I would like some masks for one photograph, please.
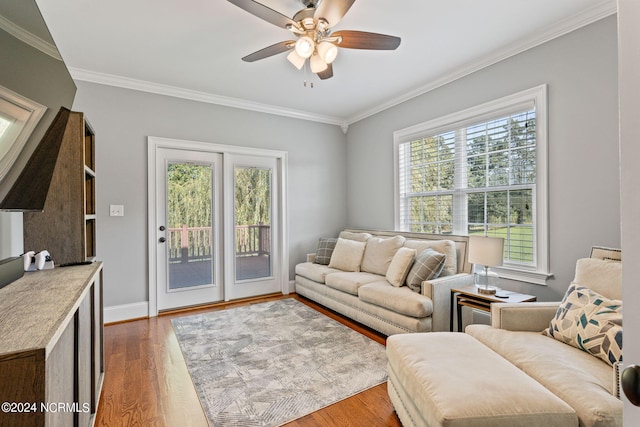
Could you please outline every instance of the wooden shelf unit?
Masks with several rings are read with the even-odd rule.
[[[85,255],[86,259],[95,259],[96,253],[95,239],[96,231],[96,210],[95,187],[95,133],[85,117],[84,124],[84,159],[85,181]]]
[[[96,204],[95,141],[95,133],[83,113],[71,111],[60,149],[43,212],[30,212],[24,214],[24,251],[35,251],[48,250],[56,265],[94,260],[96,256],[96,221],[97,217]]]

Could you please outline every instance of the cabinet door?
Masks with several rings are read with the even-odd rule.
[[[77,335],[77,370],[76,374],[77,384],[76,398],[73,402],[77,402],[78,408],[78,426],[88,426],[91,415],[92,397],[92,336],[91,303],[93,296],[91,290],[82,301],[79,307],[76,315]]]
[[[92,306],[92,326],[93,330],[92,339],[92,395],[91,400],[92,404],[91,413],[97,412],[104,371],[103,344],[103,313],[102,290],[102,272],[97,277],[92,290],[93,295]]]
[[[22,357],[11,355],[0,357],[0,402],[30,402],[35,403],[36,407],[34,411],[24,412],[0,411],[0,426],[42,426],[45,418],[40,409],[40,405],[44,400],[45,391],[44,374],[44,351],[29,352]]]
[[[74,355],[75,347],[75,322],[71,321],[68,325],[49,355],[46,362],[46,386],[45,399],[50,410],[46,411],[45,416],[45,423],[47,427],[66,427],[74,425],[75,412],[63,409],[58,411],[59,404],[72,404],[75,400],[74,392],[75,386],[75,359]]]

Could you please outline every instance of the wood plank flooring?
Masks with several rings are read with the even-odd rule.
[[[213,307],[163,315],[158,317],[104,326],[105,375],[101,398],[95,422],[95,426],[185,426],[192,427],[207,426],[207,421],[194,388],[170,321],[176,317],[284,298],[294,298],[327,315],[378,342],[384,344],[385,337],[363,326],[349,320],[297,295],[265,297],[248,301],[221,304]],[[343,426],[381,426],[400,427],[401,423],[394,411],[386,390],[386,383],[373,388],[287,424],[287,427]]]

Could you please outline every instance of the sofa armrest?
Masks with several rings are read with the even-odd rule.
[[[310,253],[306,255],[306,261],[309,262],[313,263],[315,259],[316,253]]]
[[[555,315],[560,304],[559,302],[525,302],[523,303],[496,303],[491,305],[491,319],[492,327],[514,331],[519,331],[540,332],[549,327],[549,323]]]
[[[432,325],[432,331],[449,331],[450,326],[451,306],[451,289],[468,286],[473,284],[473,275],[466,273],[460,273],[453,275],[440,277],[429,281],[422,282],[422,294],[430,298],[433,304]]]

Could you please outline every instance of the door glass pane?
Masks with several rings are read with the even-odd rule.
[[[168,221],[167,246],[168,250],[169,290],[212,284],[213,271],[212,218],[212,183],[213,169],[211,165],[201,165],[185,163],[169,163],[167,171],[167,178],[168,204],[167,209]]]
[[[235,250],[236,280],[243,280],[270,277],[272,269],[271,262],[271,170],[247,167],[235,167]]]

